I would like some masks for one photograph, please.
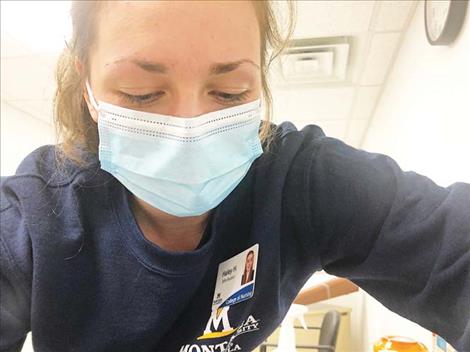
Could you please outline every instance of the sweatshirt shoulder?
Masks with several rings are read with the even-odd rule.
[[[2,178],[0,188],[1,210],[0,223],[0,238],[15,258],[28,257],[27,248],[35,248],[36,255],[53,252],[60,253],[74,253],[77,246],[79,247],[83,237],[83,220],[84,214],[93,214],[93,208],[96,200],[105,198],[113,180],[111,175],[100,169],[99,164],[90,160],[84,159],[84,163],[80,165],[67,159],[60,159],[57,154],[57,146],[44,146],[29,154],[21,163],[14,175]]]
[[[19,177],[34,177],[42,179],[51,187],[58,187],[63,186],[71,182],[80,174],[86,173],[90,170],[96,170],[98,165],[98,161],[96,157],[88,153],[83,152],[80,156],[82,160],[80,163],[76,162],[65,156],[59,147],[55,145],[46,145],[38,148],[25,157],[18,167],[14,176]]]
[[[317,156],[326,152],[341,149],[346,145],[335,138],[327,137],[321,128],[316,125],[307,125],[299,130],[290,122],[285,122],[273,127],[273,137],[270,144],[265,150],[261,163],[265,163],[269,166],[279,166],[283,164],[290,169],[296,165],[303,164],[310,162]]]
[[[266,160],[277,159],[284,154],[297,150],[302,146],[302,142],[308,134],[312,137],[322,137],[324,134],[320,127],[313,125],[305,126],[302,130],[298,130],[292,122],[286,121],[277,125],[273,123],[269,123],[270,137],[263,142],[263,148],[264,152],[260,161]],[[264,121],[261,123],[267,123]]]
[[[324,133],[320,126],[314,125],[306,125],[300,130],[291,122],[287,121],[273,127],[274,133],[274,142],[281,143],[288,139],[299,139],[307,141],[319,141],[326,137]]]
[[[19,205],[23,200],[27,199],[35,204],[34,200],[41,202],[41,198],[57,193],[57,189],[70,187],[76,184],[86,184],[95,182],[99,182],[97,178],[102,177],[97,159],[92,156],[86,155],[83,159],[83,163],[79,164],[63,156],[58,147],[54,145],[45,145],[35,150],[25,157],[18,167],[15,174],[10,176],[1,177],[0,184],[0,191],[1,197],[0,210],[2,211],[16,204]]]
[[[289,155],[291,160],[320,164],[346,164],[354,163],[358,161],[367,162],[375,162],[379,159],[388,163],[392,160],[383,154],[367,152],[353,147],[336,138],[326,136],[321,127],[314,125],[307,125],[299,130],[290,122],[285,122],[276,127],[275,137],[273,140],[273,148],[269,150],[277,157],[285,155]]]

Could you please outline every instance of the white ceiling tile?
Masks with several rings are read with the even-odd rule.
[[[358,87],[353,108],[352,115],[352,119],[358,119],[369,118],[373,112],[373,110],[375,107],[381,90],[381,86],[368,86],[364,87]]]
[[[379,85],[383,83],[390,66],[392,63],[397,49],[398,49],[401,37],[401,33],[378,33],[373,35],[371,43],[360,80],[361,85]]]
[[[1,63],[1,87],[2,93],[6,92],[11,99],[33,100],[52,99],[55,87],[54,76],[54,72],[52,68],[44,64],[39,57],[33,56],[23,56],[25,57],[6,58],[2,58]]]
[[[11,34],[2,29],[1,34],[1,58],[4,58],[22,56],[31,55],[32,51],[25,46],[21,44],[18,40],[15,40]]]
[[[325,121],[314,121],[316,120],[308,121],[300,121],[296,120],[292,122],[294,123],[298,129],[302,129],[304,126],[312,124],[317,125],[322,129],[326,136],[336,138],[342,140],[344,139],[344,137],[348,122],[347,120]]]
[[[348,64],[349,68],[349,73],[350,81],[354,84],[358,84],[360,79],[360,74],[362,74],[362,69],[364,60],[367,56],[367,51],[369,40],[370,33],[364,32],[363,34],[359,34],[352,37],[351,43],[351,47]]]
[[[42,100],[6,100],[6,102],[16,107],[20,107],[35,116],[48,123],[52,123],[53,111],[53,104],[52,100],[44,99]]]
[[[361,145],[362,141],[361,139],[353,140],[346,138],[344,142],[350,146],[351,146],[357,149],[361,149]]]
[[[403,30],[411,13],[416,7],[416,1],[408,0],[383,0],[378,2],[379,10],[377,15],[374,20],[374,23],[371,30],[378,31],[399,31]]]
[[[43,53],[45,54],[41,54],[37,55],[38,60],[47,67],[54,72],[56,67],[56,65],[60,55],[60,53]]]
[[[52,111],[52,101],[48,100],[5,100],[6,103],[26,113],[27,113],[33,117],[38,119],[49,124],[53,123],[52,118],[53,120]]]
[[[363,32],[368,30],[375,2],[376,1],[314,1],[309,0],[305,1],[297,1],[297,23],[293,38],[324,37],[343,35],[351,35]]]
[[[352,120],[349,125],[349,129],[346,132],[346,140],[349,141],[353,141],[362,140],[362,138],[369,125],[369,119],[365,119],[361,120]]]
[[[71,37],[71,26],[70,9],[71,1],[1,1],[1,14],[2,32],[9,32],[16,40],[20,41],[34,53],[57,52],[61,50],[64,46],[64,40]]]
[[[354,91],[354,87],[318,88],[303,89],[291,87],[288,89],[277,89],[273,90],[273,101],[274,121],[279,122],[288,120],[305,121],[310,121],[347,119],[350,112]]]

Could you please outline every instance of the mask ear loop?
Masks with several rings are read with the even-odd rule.
[[[92,105],[96,112],[99,113],[99,107],[94,97],[88,81],[88,79],[87,78],[85,85],[86,83],[86,87],[89,98]]]

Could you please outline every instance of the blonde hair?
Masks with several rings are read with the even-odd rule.
[[[69,158],[77,162],[82,161],[76,150],[80,149],[97,154],[99,140],[97,127],[90,114],[83,93],[84,81],[89,73],[89,50],[94,42],[96,31],[96,26],[100,11],[105,1],[72,1],[71,14],[73,30],[71,39],[67,44],[57,63],[55,75],[57,84],[54,100],[54,120],[61,151]],[[281,27],[279,14],[273,6],[273,2],[254,0],[253,3],[260,28],[261,46],[261,77],[263,96],[265,102],[266,112],[264,119],[270,122],[272,117],[272,97],[267,78],[268,71],[271,64],[279,55],[286,46],[292,34],[295,24],[295,3],[291,0],[284,2],[287,7],[287,13],[285,31]],[[270,123],[264,123],[260,133],[260,139],[268,146],[272,136],[272,128]],[[80,75],[77,71],[75,64],[77,60],[82,64],[83,71]]]

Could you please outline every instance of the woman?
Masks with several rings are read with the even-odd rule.
[[[275,329],[310,274],[322,268],[333,275],[348,278],[395,311],[438,333],[460,350],[470,350],[469,309],[470,281],[469,277],[470,185],[457,184],[445,189],[416,174],[402,172],[390,158],[353,149],[336,140],[325,137],[319,127],[309,126],[298,132],[290,122],[276,126],[260,122],[261,98],[268,114],[270,102],[266,74],[271,52],[274,56],[283,45],[269,3],[260,1],[206,2],[87,2],[73,3],[73,38],[58,65],[58,87],[55,101],[56,121],[62,133],[62,145],[41,147],[23,160],[16,175],[6,179],[2,184],[1,245],[1,350],[18,351],[27,332],[32,330],[34,347],[41,351],[251,351]],[[254,291],[244,292],[234,275],[248,249],[257,251]]]
[[[241,285],[243,285],[252,281],[253,281],[255,272],[254,269],[254,260],[255,260],[253,251],[249,251],[246,257],[244,270],[241,281]]]

